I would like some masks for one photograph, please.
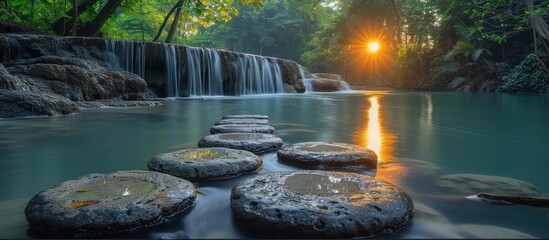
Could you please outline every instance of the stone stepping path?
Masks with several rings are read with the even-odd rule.
[[[231,206],[236,223],[241,227],[251,232],[270,237],[275,236],[279,238],[338,238],[371,237],[400,230],[408,225],[412,218],[414,207],[410,196],[392,184],[382,181],[366,175],[351,173],[319,171],[297,171],[261,175],[241,182],[233,187],[231,195]]]
[[[269,121],[265,119],[222,119],[218,121],[213,125],[269,125]]]
[[[218,134],[210,135],[206,136],[199,141],[198,146],[202,148],[205,147],[220,147],[244,150],[257,154],[272,151],[279,149],[283,146],[283,140],[271,134],[255,133],[225,133],[223,134]]]
[[[166,153],[160,154],[154,157],[149,161],[148,166],[149,170],[161,172],[192,181],[200,181],[217,179],[237,176],[243,173],[251,172],[255,172],[261,169],[262,163],[262,159],[254,154],[247,151],[224,148],[202,148],[198,149],[187,149]]]
[[[275,128],[269,125],[268,116],[264,115],[225,115],[222,119],[215,123],[210,129],[210,134],[233,133],[256,133],[275,134]]]
[[[362,167],[366,166],[372,168],[376,168],[378,159],[376,153],[370,149],[355,145],[336,142],[305,142],[285,146],[277,152],[278,159],[283,162],[289,164],[304,167],[309,167],[317,169],[321,169],[339,167],[347,167],[351,166],[356,167]]]
[[[160,223],[163,216],[168,216],[184,210],[194,204],[196,197],[195,188],[191,182],[166,174],[146,171],[121,171],[108,174],[90,174],[77,179],[64,182],[59,185],[41,192],[34,196],[28,203],[25,209],[25,215],[31,229],[44,235],[55,238],[77,238],[98,236],[127,231]]]
[[[270,118],[266,115],[226,115],[221,119],[260,119],[267,120]]]
[[[269,125],[268,115],[225,115],[222,119],[215,123],[215,125],[210,128],[211,135],[206,136],[199,141],[198,146],[202,148],[205,147],[219,147],[236,149],[249,151],[256,154],[278,150],[283,146],[283,141],[279,138],[274,136],[275,128]]]
[[[267,125],[237,125],[234,124],[230,125],[215,125],[210,128],[210,134],[229,133],[257,133],[274,134],[275,130],[274,127]]]

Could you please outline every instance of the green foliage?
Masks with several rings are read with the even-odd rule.
[[[229,49],[235,51],[285,58],[295,60],[299,60],[300,53],[306,42],[310,40],[308,32],[316,27],[317,21],[311,19],[310,13],[306,13],[298,9],[292,8],[297,1],[267,1],[263,9],[258,11],[252,6],[240,6],[236,9],[241,13],[228,22],[220,22],[211,26],[199,28],[198,34],[191,36],[186,43],[190,45],[197,46]]]
[[[502,77],[503,84],[498,88],[498,91],[507,92],[549,92],[549,77],[540,65],[536,58],[534,54],[528,54],[521,63],[513,68],[507,75]]]

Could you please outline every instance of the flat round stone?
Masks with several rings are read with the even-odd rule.
[[[274,134],[275,130],[274,127],[267,125],[215,125],[210,128],[210,133],[212,134],[227,133],[257,133]]]
[[[255,172],[261,169],[262,163],[262,159],[251,152],[226,148],[200,148],[198,149],[187,149],[166,153],[160,154],[154,157],[149,161],[148,166],[149,170],[156,171],[193,181],[199,181],[233,177],[248,172]]]
[[[262,119],[267,120],[270,118],[266,115],[226,115],[221,119]]]
[[[225,133],[221,134],[217,134],[211,135],[206,136],[199,141],[198,146],[202,148],[205,147],[222,147],[227,148],[244,150],[249,151],[256,154],[271,151],[277,150],[283,146],[283,142],[281,139],[270,134],[254,133]]]
[[[400,230],[408,225],[413,215],[414,209],[412,199],[404,192],[392,184],[365,175],[352,173],[320,171],[298,171],[261,175],[241,182],[231,189],[231,206],[236,223],[242,228],[260,235],[278,238],[338,238],[371,237]]]
[[[77,179],[64,182],[59,185],[41,192],[34,196],[28,203],[25,209],[25,215],[31,229],[46,236],[57,238],[76,238],[98,236],[127,231],[160,223],[163,216],[168,216],[181,211],[194,204],[196,197],[195,188],[191,182],[167,174],[145,171],[123,171],[107,174],[90,174]]]
[[[345,167],[350,166],[357,167],[368,166],[366,167],[376,168],[377,164],[377,154],[370,149],[355,145],[335,142],[305,142],[285,146],[277,152],[278,159],[283,162],[294,165],[306,167],[320,168]]]
[[[265,119],[222,119],[217,122],[213,125],[269,125],[269,121]]]

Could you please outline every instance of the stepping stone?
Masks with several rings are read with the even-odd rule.
[[[227,133],[257,133],[274,134],[275,130],[274,127],[266,125],[215,125],[210,128],[210,133],[212,134]]]
[[[540,194],[537,188],[532,184],[516,179],[504,177],[496,176],[473,174],[451,174],[442,176],[436,180],[436,185],[452,192],[453,193],[463,195],[470,195],[477,194],[481,192],[495,194],[517,195],[528,196],[539,196]]]
[[[293,165],[304,167],[321,168],[319,169],[338,167],[345,167],[349,166],[358,167],[367,166],[375,169],[377,165],[377,156],[375,152],[369,149],[360,146],[336,142],[304,142],[285,146],[277,152],[278,159],[283,162]]]
[[[269,121],[264,119],[222,119],[215,123],[214,125],[269,125]]]
[[[238,176],[242,173],[251,172],[255,172],[261,169],[262,163],[262,159],[251,152],[226,148],[201,148],[199,149],[186,149],[157,155],[150,160],[148,164],[149,170],[156,171],[193,181],[199,181],[208,180]]]
[[[226,115],[221,119],[260,119],[267,120],[270,118],[266,115]]]
[[[352,173],[319,171],[297,171],[261,175],[241,182],[233,187],[231,195],[231,206],[234,218],[238,226],[262,236],[281,238],[340,238],[371,237],[400,230],[408,225],[412,218],[414,209],[412,200],[408,194],[391,184],[366,175]]]
[[[277,150],[283,146],[283,142],[281,139],[270,134],[254,133],[225,133],[223,134],[218,134],[210,135],[206,136],[199,141],[198,146],[202,148],[205,147],[222,147],[227,148],[245,150],[257,154]]]
[[[90,174],[75,180],[69,180],[35,195],[28,203],[25,209],[25,215],[31,229],[37,232],[53,238],[77,238],[98,236],[127,231],[142,227],[154,225],[162,222],[162,217],[171,215],[184,210],[194,204],[196,197],[195,188],[191,182],[167,174],[145,171],[121,171],[108,174]]]

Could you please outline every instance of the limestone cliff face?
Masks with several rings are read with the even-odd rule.
[[[146,96],[171,97],[183,97],[201,95],[238,95],[289,92],[303,93],[305,89],[300,72],[300,66],[294,61],[227,51],[189,47],[169,44],[128,41],[115,41],[96,38],[64,37],[24,34],[0,34],[0,90],[0,103],[4,109],[9,109],[11,105],[15,110],[0,117],[12,117],[34,115],[57,115],[75,112],[82,106],[91,106],[85,102],[96,101],[115,101],[117,106],[123,101],[145,100]],[[35,105],[41,102],[50,109],[37,111]]]
[[[262,94],[260,93],[282,92],[282,90],[268,85],[280,75],[282,83],[289,85],[299,93],[303,93],[305,89],[299,70],[299,65],[295,62],[290,60],[259,56],[222,50],[207,49],[168,44],[131,41],[115,41],[96,38],[64,37],[66,38],[43,35],[5,34],[0,37],[0,62],[7,67],[13,67],[18,61],[46,57],[73,58],[95,61],[97,65],[115,70],[131,72],[139,76],[145,80],[148,87],[160,97],[186,97],[193,94],[192,83],[192,75],[197,75],[203,83],[199,83],[203,89],[202,94],[206,93],[209,88],[219,87],[206,81],[212,77],[211,71],[220,71],[222,95]],[[206,52],[211,52],[219,58],[219,63],[207,56]],[[175,86],[169,86],[174,78],[178,80]],[[241,82],[247,77],[249,83]],[[267,79],[255,79],[259,77]],[[216,64],[220,66],[210,66]],[[177,92],[177,96],[172,92]]]

